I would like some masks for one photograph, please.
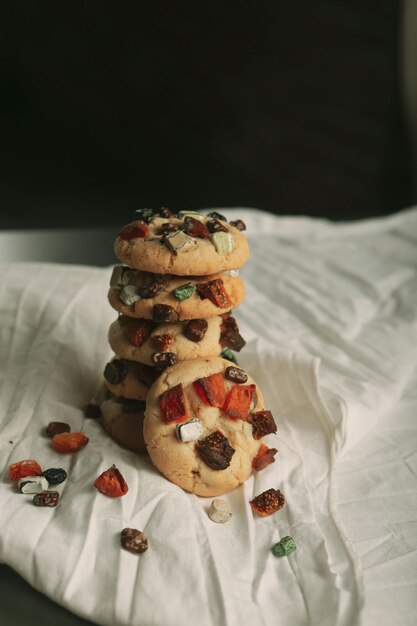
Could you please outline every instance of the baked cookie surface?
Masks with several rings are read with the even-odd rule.
[[[239,228],[222,220],[196,213],[190,212],[182,216],[181,212],[176,216],[163,217],[157,216],[146,221],[138,220],[124,227],[115,240],[114,249],[116,256],[129,267],[154,273],[171,274],[183,276],[194,275],[209,275],[225,270],[239,269],[249,259],[249,247],[246,237]]]
[[[144,442],[143,433],[144,406],[137,406],[122,398],[110,398],[101,402],[100,406],[101,410],[101,414],[100,423],[111,438],[121,446],[136,453],[142,453],[146,452],[146,447]]]
[[[135,361],[123,358],[116,357],[104,367],[104,385],[112,395],[133,400],[146,400],[147,395],[150,387],[161,373],[154,368]]]
[[[245,283],[239,276],[222,273],[206,276],[195,276],[191,275],[185,278],[171,275],[152,274],[148,272],[137,271],[121,266],[115,266],[108,295],[109,303],[115,310],[127,316],[153,319],[156,305],[170,306],[179,321],[200,318],[206,319],[223,313],[239,306],[245,297]]]
[[[228,361],[219,357],[182,362],[165,370],[151,388],[148,395],[144,423],[144,438],[149,455],[154,465],[165,477],[185,490],[201,496],[216,496],[227,492],[245,481],[253,470],[252,464],[262,445],[259,437],[255,437],[250,415],[263,410],[263,399],[258,387],[251,377]]]

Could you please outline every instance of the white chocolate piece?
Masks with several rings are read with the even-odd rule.
[[[28,476],[19,479],[18,483],[18,487],[21,493],[29,494],[33,494],[40,493],[44,491],[48,490],[49,486],[48,482],[46,478],[42,476]]]
[[[220,523],[225,523],[231,519],[232,515],[229,504],[226,500],[215,498],[211,503],[209,508],[208,515],[213,522]]]
[[[184,220],[186,216],[192,217],[199,220],[200,221],[204,221],[205,217],[205,216],[198,212],[194,211],[180,211],[177,215],[176,217],[181,220]]]
[[[176,254],[178,250],[185,250],[197,244],[196,240],[181,231],[176,231],[165,236],[165,240],[169,248]]]
[[[132,271],[130,268],[120,265],[113,267],[112,275],[110,279],[110,287],[121,287],[129,284],[132,273]]]
[[[234,246],[234,242],[233,237],[230,233],[220,232],[216,232],[211,235],[211,239],[215,247],[218,254],[229,255],[233,250]]]
[[[121,290],[119,294],[119,298],[127,305],[133,305],[136,301],[140,300],[140,296],[138,291],[138,287],[134,285],[125,285]]]
[[[227,270],[223,272],[224,274],[232,277],[236,277],[239,276],[239,270],[237,269],[233,269],[231,270]]]
[[[194,418],[194,419],[176,426],[176,431],[178,439],[182,442],[197,441],[204,431],[204,428],[198,418]]]

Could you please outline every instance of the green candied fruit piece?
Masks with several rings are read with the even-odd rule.
[[[230,361],[231,361],[237,365],[238,364],[235,355],[231,349],[227,347],[222,351],[220,355],[221,357]]]
[[[195,290],[195,286],[191,283],[187,283],[178,287],[173,290],[173,294],[176,299],[182,301],[191,297],[193,294]]]
[[[271,550],[274,556],[278,557],[287,556],[293,552],[297,549],[296,545],[294,541],[290,536],[286,536],[273,546]]]

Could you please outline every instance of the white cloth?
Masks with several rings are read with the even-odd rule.
[[[42,264],[4,264],[0,266],[0,472],[0,560],[11,566],[39,590],[76,613],[102,625],[188,626],[307,625],[334,626],[412,624],[415,615],[416,579],[416,427],[412,419],[417,403],[415,384],[417,373],[417,210],[409,210],[390,217],[349,224],[332,224],[323,220],[279,217],[250,210],[229,210],[228,215],[246,220],[252,256],[242,272],[248,288],[245,302],[235,313],[247,343],[238,361],[258,382],[278,425],[278,436],[270,435],[267,443],[279,449],[276,462],[227,495],[234,515],[229,523],[217,526],[206,516],[210,500],[187,494],[161,477],[148,460],[121,449],[102,432],[97,422],[83,418],[82,407],[101,385],[103,366],[111,355],[106,339],[108,326],[115,316],[106,299],[110,269]],[[64,467],[69,473],[56,509],[34,508],[30,496],[18,494],[7,478],[8,464],[32,457],[44,467]],[[67,421],[74,430],[85,430],[91,441],[75,455],[58,455],[42,435],[42,428],[51,420]],[[93,479],[115,462],[130,486],[127,495],[114,501],[95,491]],[[279,488],[286,496],[285,508],[269,518],[254,517],[248,500],[269,487]],[[149,538],[149,550],[139,558],[119,549],[120,530],[128,525],[144,531]],[[287,558],[274,558],[269,548],[284,535],[292,535],[299,549]]]

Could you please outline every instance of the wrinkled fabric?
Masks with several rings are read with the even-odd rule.
[[[412,209],[390,217],[348,224],[332,224],[320,219],[276,217],[259,211],[227,210],[230,219],[241,218],[247,223],[252,256],[241,272],[247,284],[247,298],[235,314],[247,343],[237,360],[257,381],[278,425],[278,434],[268,436],[266,444],[279,449],[275,462],[227,495],[234,517],[226,524],[214,524],[206,515],[211,500],[188,494],[163,478],[146,458],[122,449],[107,437],[96,421],[84,417],[82,407],[100,389],[103,367],[112,354],[107,342],[108,325],[116,318],[106,299],[111,268],[16,263],[0,265],[0,452],[0,559],[55,601],[98,624],[117,626],[136,624],[174,626],[198,623],[209,626],[318,624],[322,626],[395,623],[411,624],[416,595],[416,428],[411,417],[417,405],[415,386],[417,371],[417,210]],[[8,481],[8,464],[32,457],[44,467],[64,467],[69,478],[62,486],[60,504],[54,509],[38,509]],[[41,432],[51,420],[64,421],[89,435],[89,445],[74,455],[59,455]],[[92,487],[96,477],[115,462],[130,486],[126,497],[108,499]],[[248,501],[270,487],[279,488],[286,496],[286,507],[266,519],[253,514]],[[144,531],[149,539],[149,551],[138,557],[120,549],[120,530],[128,525]],[[285,535],[292,535],[299,549],[281,560],[271,554],[272,545]],[[387,600],[388,590],[401,598],[400,610]]]

